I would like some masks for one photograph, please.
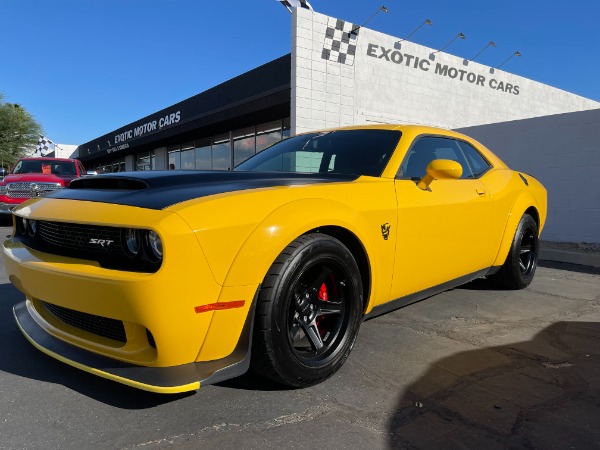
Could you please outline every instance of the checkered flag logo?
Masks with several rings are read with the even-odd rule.
[[[313,10],[313,9],[309,2],[305,0],[276,0],[284,6],[291,12],[293,7],[294,8],[302,8],[306,9]]]
[[[355,58],[358,35],[360,30],[360,26],[341,20],[329,17],[327,26],[322,54],[322,59],[352,66]]]
[[[36,149],[36,153],[40,152],[40,155],[44,155],[51,151],[51,146],[55,146],[55,144],[49,139],[42,135],[40,135]]]

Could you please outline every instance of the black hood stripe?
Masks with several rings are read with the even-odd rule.
[[[336,182],[347,182],[356,180],[359,175],[331,174],[306,174],[271,172],[246,172],[224,171],[203,172],[197,171],[149,171],[127,173],[100,175],[81,178],[73,181],[69,188],[54,191],[47,197],[98,202],[160,210],[185,201],[212,195],[251,189]]]

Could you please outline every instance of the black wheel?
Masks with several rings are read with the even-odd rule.
[[[510,289],[522,289],[528,286],[533,279],[537,266],[539,247],[538,228],[534,219],[526,213],[521,219],[518,226],[506,260],[500,270],[494,275],[491,278],[493,282],[502,287]]]
[[[354,344],[362,318],[362,282],[356,261],[348,249],[338,240],[330,236],[315,233],[302,236],[293,241],[279,256],[270,268],[259,293],[254,331],[251,363],[253,371],[282,384],[294,387],[304,387],[319,383],[334,374],[346,360]]]

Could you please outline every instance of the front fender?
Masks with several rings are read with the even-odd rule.
[[[348,206],[333,200],[308,198],[296,200],[280,206],[269,214],[253,231],[245,241],[236,255],[225,278],[224,286],[237,286],[261,283],[274,260],[297,237],[319,227],[330,226],[335,226],[343,228],[354,234],[361,242],[367,254],[373,254],[373,237],[369,231],[369,224],[365,217]],[[375,262],[371,260],[371,270],[376,271]]]

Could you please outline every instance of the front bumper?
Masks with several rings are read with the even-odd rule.
[[[6,240],[3,245],[5,268],[11,282],[25,294],[26,305],[15,308],[15,316],[23,332],[37,348],[58,359],[94,374],[136,387],[157,392],[179,392],[196,389],[200,382],[207,383],[223,375],[222,369],[240,363],[239,345],[243,342],[242,334],[257,286],[221,287],[215,280],[193,230],[175,213],[115,205],[54,199],[38,199],[14,211],[16,215],[43,220],[73,221],[77,218],[85,218],[84,224],[101,224],[124,227],[143,227],[149,223],[163,237],[165,248],[163,263],[156,273],[142,273],[102,268],[94,261],[55,255],[31,249],[16,238]],[[52,307],[78,315],[88,315],[123,324],[125,339],[121,342],[78,326],[52,313]],[[203,305],[244,300],[242,308],[223,310],[195,311]],[[174,375],[153,375],[158,381],[141,374],[176,374]]]
[[[30,343],[44,353],[67,364],[98,376],[136,388],[156,393],[169,394],[197,390],[202,385],[212,384],[241,375],[249,369],[253,320],[254,302],[245,323],[237,348],[227,357],[216,361],[191,363],[170,367],[143,367],[119,361],[89,352],[58,339],[45,331],[36,320],[37,314],[30,301],[26,301],[16,305],[13,310],[14,317],[20,330]]]

